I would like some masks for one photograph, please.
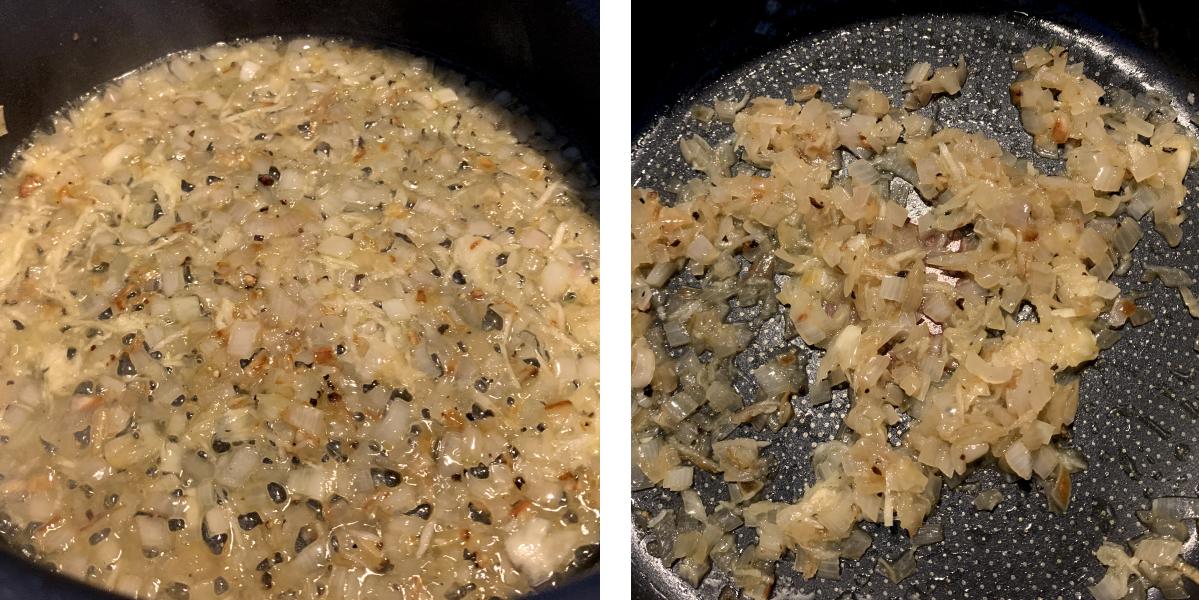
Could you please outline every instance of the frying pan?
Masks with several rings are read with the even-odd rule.
[[[919,60],[943,65],[964,53],[971,71],[961,96],[938,100],[929,108],[944,124],[989,134],[1018,156],[1034,160],[1039,168],[1060,171],[1060,162],[1036,158],[1006,91],[1014,76],[1009,57],[1035,44],[1062,44],[1087,64],[1087,74],[1106,87],[1164,91],[1179,109],[1196,112],[1186,98],[1199,84],[1181,58],[1196,21],[1182,9],[1132,5],[1109,9],[1092,3],[1089,14],[1064,5],[974,5],[922,4],[923,15],[903,15],[898,4],[863,1],[786,5],[770,0],[735,12],[691,6],[678,30],[642,11],[635,12],[634,56],[654,58],[635,64],[635,142],[632,154],[634,185],[666,190],[692,175],[676,147],[681,134],[698,133],[715,142],[731,133],[727,126],[702,126],[685,114],[690,105],[757,95],[788,97],[793,85],[822,83],[826,99],[842,99],[850,79],[865,79],[895,100],[905,69]],[[1125,328],[1124,337],[1083,372],[1079,413],[1065,443],[1082,451],[1090,465],[1074,479],[1074,497],[1066,515],[1051,514],[1038,487],[1012,481],[993,469],[982,469],[945,494],[928,520],[942,524],[946,541],[916,551],[917,574],[895,585],[874,571],[877,559],[895,560],[909,545],[906,532],[868,525],[875,544],[860,561],[843,560],[840,580],[803,580],[786,560],[778,562],[775,598],[1091,598],[1085,588],[1103,575],[1093,553],[1103,540],[1125,541],[1143,532],[1134,515],[1157,496],[1199,495],[1199,472],[1194,454],[1199,435],[1198,322],[1188,316],[1175,291],[1139,282],[1144,262],[1199,271],[1199,227],[1194,214],[1184,227],[1184,243],[1173,249],[1151,232],[1136,249],[1134,270],[1116,281],[1123,290],[1149,292],[1142,301],[1158,318],[1140,328]],[[831,403],[814,409],[798,398],[794,420],[777,434],[752,434],[772,443],[766,450],[776,465],[760,499],[793,502],[812,479],[810,456],[815,445],[836,435],[849,403],[843,392]],[[645,600],[731,598],[727,577],[713,573],[698,590],[688,587],[655,556],[663,547],[646,526],[646,517],[681,505],[677,495],[654,488],[633,493],[632,597]],[[796,345],[817,363],[779,316],[764,323],[750,348],[735,358],[741,393],[753,393],[750,371],[767,358]],[[695,487],[709,508],[728,496],[721,481],[697,469]],[[992,513],[975,510],[974,494],[992,487],[1006,497]],[[1194,528],[1183,557],[1194,564],[1199,555]],[[739,547],[751,546],[755,536],[743,528],[736,532]],[[648,22],[657,24],[653,38],[636,28]],[[1199,178],[1193,172],[1185,182],[1193,197]],[[974,13],[951,13],[973,7]]]
[[[203,3],[180,0],[19,1],[0,0],[0,104],[5,105],[9,135],[0,138],[0,171],[19,144],[54,112],[105,82],[171,52],[241,38],[310,34],[343,37],[372,44],[402,48],[438,61],[451,68],[512,93],[569,139],[598,174],[599,9],[597,0],[527,0],[482,4],[468,0],[406,1],[368,0],[213,0]],[[39,569],[10,553],[0,553],[0,599],[80,600],[112,597]],[[537,596],[544,599],[599,597],[598,566],[591,566]]]

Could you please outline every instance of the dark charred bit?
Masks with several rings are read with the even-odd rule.
[[[405,514],[411,516],[415,516],[423,520],[427,520],[430,518],[433,508],[429,503],[421,503],[411,510],[406,512]]]
[[[287,501],[288,495],[286,489],[280,484],[276,482],[270,482],[267,486],[268,494],[272,501],[278,504],[280,504]]]
[[[470,518],[474,521],[486,525],[492,525],[492,520],[491,514],[488,510],[477,507],[472,503],[468,503],[468,509]]]
[[[476,589],[476,584],[472,582],[456,588],[446,593],[445,596],[446,600],[461,600],[464,598]]]
[[[119,358],[117,370],[117,375],[128,377],[137,375],[137,370],[133,364],[127,352],[122,352]]]
[[[249,531],[262,524],[261,516],[256,512],[252,512],[244,514],[238,516],[238,523],[242,530]]]
[[[397,472],[391,469],[372,467],[370,473],[373,481],[377,486],[396,487],[401,483],[402,479],[401,475]]]
[[[91,438],[91,427],[90,425],[83,429],[73,433],[75,439],[81,448],[85,448],[90,446]]]
[[[482,319],[482,329],[485,331],[495,331],[502,330],[504,326],[504,322],[503,317],[496,312],[489,306]]]
[[[316,532],[310,526],[306,526],[300,530],[295,541],[294,549],[297,554],[301,552],[311,543],[316,540],[317,536]]]
[[[214,555],[220,555],[224,548],[230,536],[226,533],[212,535],[209,531],[206,523],[201,521],[201,532],[202,538],[209,549]]]

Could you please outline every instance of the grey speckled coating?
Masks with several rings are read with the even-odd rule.
[[[1194,349],[1199,323],[1187,315],[1176,291],[1140,282],[1141,263],[1179,266],[1199,275],[1199,210],[1195,210],[1194,193],[1199,177],[1189,176],[1183,245],[1172,250],[1152,231],[1136,249],[1137,266],[1118,282],[1124,291],[1149,291],[1142,303],[1159,317],[1143,327],[1124,330],[1124,338],[1086,370],[1082,380],[1080,409],[1068,442],[1086,455],[1090,468],[1075,475],[1075,491],[1068,515],[1051,515],[1038,488],[1009,482],[996,470],[980,470],[956,490],[948,490],[928,520],[943,523],[946,541],[917,551],[918,574],[895,586],[874,570],[876,557],[895,558],[907,547],[907,534],[870,525],[876,543],[860,561],[842,560],[842,580],[802,580],[784,558],[779,564],[775,598],[1091,598],[1085,588],[1103,573],[1092,553],[1105,538],[1124,540],[1142,532],[1133,512],[1148,506],[1149,498],[1168,495],[1199,495],[1199,356]],[[1185,74],[1162,72],[1152,56],[1095,32],[1085,32],[1018,15],[1002,17],[912,17],[862,24],[806,38],[743,67],[670,109],[639,137],[633,149],[634,184],[666,191],[690,174],[676,147],[681,134],[695,132],[714,140],[729,135],[727,125],[701,125],[685,115],[693,103],[740,98],[744,94],[789,97],[793,85],[816,82],[824,86],[824,98],[840,102],[850,79],[864,79],[897,100],[904,72],[917,60],[943,65],[964,53],[971,70],[960,97],[938,99],[929,108],[946,125],[984,132],[1021,157],[1033,158],[1031,140],[1019,126],[1017,111],[1009,102],[1007,89],[1014,76],[1009,58],[1034,44],[1062,43],[1087,64],[1087,74],[1108,88],[1122,87],[1134,93],[1152,88],[1169,93],[1178,109],[1194,114],[1186,95],[1199,89]],[[812,479],[809,459],[812,447],[834,435],[848,406],[843,393],[830,404],[810,410],[800,398],[793,421],[774,437],[765,452],[777,465],[761,498],[792,502]],[[655,489],[634,494],[633,582],[635,596],[643,598],[716,598],[727,580],[713,574],[697,593],[647,553],[637,517],[679,504],[677,495]],[[791,343],[794,333],[769,325],[752,348],[737,359],[739,368],[757,366],[762,356]],[[697,469],[696,485],[709,508],[728,494],[717,480]],[[994,486],[1006,497],[993,512],[978,512],[971,505],[975,492]],[[1194,564],[1199,557],[1194,529],[1184,557]],[[1060,170],[1060,162],[1035,159],[1041,169]],[[751,543],[752,532],[737,531],[742,546]]]

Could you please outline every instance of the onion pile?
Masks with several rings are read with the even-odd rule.
[[[574,152],[510,98],[414,57],[324,40],[268,39],[177,54],[118,81],[56,119],[52,132],[37,134],[0,183],[1,381],[8,383],[0,407],[0,533],[27,555],[63,573],[129,596],[201,599],[223,597],[333,598],[517,596],[595,558],[598,538],[598,226],[580,201],[596,191]]]
[[[668,202],[654,189],[632,190],[634,479],[638,488],[657,486],[684,493],[694,467],[722,476],[729,493],[714,506],[694,506],[683,515],[659,515],[649,534],[655,551],[694,586],[714,567],[727,573],[749,598],[766,599],[773,584],[773,563],[789,555],[803,577],[838,576],[838,560],[862,556],[861,521],[900,526],[922,542],[941,537],[920,532],[946,481],[955,480],[984,460],[1020,478],[1040,481],[1052,511],[1067,510],[1072,474],[1086,464],[1056,439],[1072,424],[1079,402],[1077,371],[1118,339],[1118,329],[1153,318],[1108,279],[1128,270],[1146,213],[1171,246],[1179,243],[1184,177],[1194,160],[1194,143],[1159,96],[1105,92],[1057,47],[1032,49],[1016,58],[1011,97],[1039,151],[1065,159],[1065,175],[1045,175],[980,133],[940,126],[916,110],[938,96],[959,94],[968,71],[964,58],[951,66],[915,65],[905,78],[908,94],[900,107],[864,82],[852,82],[842,107],[820,99],[818,86],[797,87],[794,101],[760,97],[736,108],[733,138],[716,143],[691,135],[679,141],[682,154],[697,172]],[[805,390],[809,406],[819,406],[840,386],[852,400],[841,434],[819,446],[812,457],[816,481],[787,501],[765,501],[757,497],[777,460],[755,432],[782,428]],[[729,388],[739,375],[733,363],[762,324],[782,312],[788,339],[819,350],[814,380],[807,381],[804,361],[785,351],[753,372],[758,394],[742,398]],[[916,569],[910,552],[878,568],[896,582]],[[739,554],[732,541],[737,517],[756,532],[756,543]],[[1191,281],[1158,269],[1155,276],[1184,289]],[[714,508],[730,516],[718,523],[704,512]],[[979,499],[980,509],[994,508],[994,495]],[[910,185],[917,199],[892,194]],[[728,318],[755,307],[753,318]]]

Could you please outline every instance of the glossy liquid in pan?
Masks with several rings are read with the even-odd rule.
[[[0,104],[4,104],[9,134],[0,138],[0,170],[6,167],[14,150],[50,115],[112,79],[170,53],[222,41],[277,35],[313,35],[341,37],[374,45],[396,47],[431,58],[494,88],[509,90],[536,113],[548,119],[581,150],[584,159],[597,168],[599,103],[599,6],[594,0],[532,0],[482,5],[471,0],[444,0],[434,3],[381,0],[214,0],[205,3],[171,0],[150,3],[139,0],[111,0],[101,4],[83,4],[68,0],[50,0],[34,3],[0,0],[0,21],[8,26],[0,44]],[[90,600],[116,597],[34,567],[19,556],[19,549],[3,548],[0,552],[0,600]],[[600,590],[596,565],[533,597],[539,600],[597,597]],[[598,201],[588,207],[598,216]]]

